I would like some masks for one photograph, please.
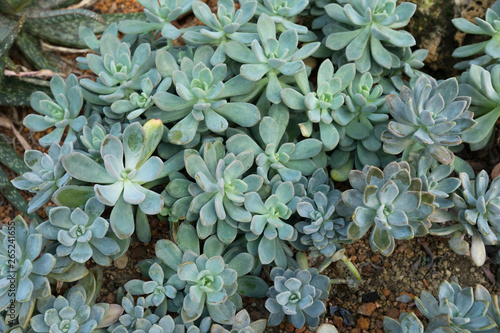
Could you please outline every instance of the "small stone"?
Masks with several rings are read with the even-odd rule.
[[[108,304],[112,304],[115,303],[116,296],[114,296],[116,295],[110,292],[106,297],[107,302]]]
[[[333,317],[333,323],[335,327],[340,328],[341,328],[344,322],[342,317],[334,316]]]
[[[382,329],[383,327],[383,321],[381,320],[377,320],[376,322],[376,326],[377,328]]]
[[[378,300],[379,298],[379,296],[377,292],[371,292],[362,295],[362,301],[363,303],[374,302]]]
[[[303,327],[299,329],[297,328],[295,329],[295,333],[302,333],[306,330],[306,326],[303,326]]]
[[[114,261],[114,266],[119,269],[124,269],[127,265],[128,261],[128,257],[125,253],[124,255]]]
[[[394,319],[397,319],[399,315],[399,310],[395,308],[390,308],[392,309],[387,310],[385,315]]]
[[[334,326],[330,324],[323,324],[317,329],[316,333],[338,333],[337,329]]]
[[[361,333],[361,329],[359,328],[353,328],[351,331],[351,333]]]
[[[369,328],[370,324],[370,320],[368,318],[364,317],[360,317],[357,321],[357,325],[356,326],[362,330],[367,330]]]
[[[376,254],[371,257],[371,261],[374,263],[377,263],[380,259],[379,255],[377,254]]]
[[[497,164],[496,164],[491,173],[491,179],[493,179],[497,177],[499,174],[500,176],[500,163],[499,163]]]
[[[357,313],[368,317],[372,315],[373,311],[376,309],[376,305],[373,303],[365,303],[367,304],[363,304],[357,308]]]
[[[390,293],[391,294],[390,290],[386,289],[382,289],[384,290],[382,292],[385,297],[389,297]]]
[[[295,328],[294,328],[293,324],[289,323],[286,323],[285,326],[285,331],[290,332],[294,332]]]

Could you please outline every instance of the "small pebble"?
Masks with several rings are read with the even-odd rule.
[[[367,304],[363,304],[357,308],[357,313],[365,316],[370,317],[375,309],[376,309],[376,305],[373,303],[365,303]]]
[[[357,321],[357,327],[358,327],[362,330],[367,330],[369,328],[370,324],[370,320],[368,318],[364,317],[360,317]]]
[[[399,310],[395,308],[392,308],[386,311],[385,315],[394,319],[397,319],[399,315]]]
[[[127,265],[128,261],[128,257],[125,253],[124,255],[114,261],[114,266],[119,269],[124,269]]]

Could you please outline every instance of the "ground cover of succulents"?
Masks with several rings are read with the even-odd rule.
[[[1,124],[24,146],[24,161],[8,146],[14,139],[2,136],[0,156],[10,181],[0,174],[4,202],[0,235],[0,332],[45,332],[176,333],[293,331],[298,332],[500,332],[500,309],[497,286],[500,227],[500,177],[496,123],[500,115],[500,1],[489,1],[476,16],[445,13],[450,26],[461,36],[456,48],[448,49],[449,69],[426,65],[440,47],[419,48],[416,37],[426,23],[419,15],[443,3],[387,0],[222,0],[206,2],[195,0],[82,1],[64,0],[37,1],[1,0],[0,63],[6,77],[0,77]],[[58,71],[51,61],[62,56],[71,69]],[[107,12],[137,12],[114,17]],[[23,100],[23,91],[37,90]],[[38,44],[44,47],[43,55],[34,50]],[[15,128],[22,123],[22,135]]]

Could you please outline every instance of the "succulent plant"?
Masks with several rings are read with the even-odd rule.
[[[260,120],[260,113],[257,107],[251,103],[228,102],[226,98],[244,94],[253,88],[254,83],[238,75],[226,81],[227,75],[227,65],[219,64],[213,67],[209,62],[215,52],[210,46],[206,45],[198,48],[195,53],[194,60],[184,57],[179,70],[172,55],[167,52],[161,53],[165,58],[164,62],[170,64],[174,84],[178,95],[167,92],[157,92],[153,98],[155,105],[163,111],[153,113],[165,122],[179,121],[169,130],[168,138],[171,143],[179,145],[184,145],[189,143],[194,139],[197,132],[203,132],[209,130],[215,133],[223,133],[229,126],[228,120],[246,128],[254,125]]]
[[[191,28],[182,35],[183,39],[190,44],[214,44],[218,46],[210,61],[212,65],[223,63],[226,59],[225,49],[224,46],[228,40],[233,40],[238,41],[246,45],[250,44],[253,40],[258,38],[255,26],[249,23],[252,19],[255,13],[257,6],[257,2],[253,0],[242,3],[240,8],[237,11],[233,0],[224,0],[218,1],[217,8],[217,14],[213,14],[209,6],[202,1],[196,0],[192,6],[194,15],[206,26],[199,26]]]
[[[272,18],[265,14],[261,14],[258,20],[257,29],[259,36],[259,40],[254,40],[251,45],[251,49],[238,41],[234,41],[226,43],[225,48],[226,53],[230,58],[243,64],[240,69],[240,74],[246,79],[257,82],[256,87],[265,88],[265,93],[268,100],[276,105],[282,101],[280,91],[288,85],[282,76],[293,76],[306,70],[303,60],[311,55],[320,46],[320,42],[313,42],[305,45],[298,49],[298,37],[296,29],[285,30],[277,40],[276,33],[276,25]],[[258,92],[257,88],[249,94],[252,98]]]
[[[461,75],[460,94],[472,97],[470,109],[474,114],[474,117],[477,122],[477,126],[466,132],[462,137],[464,141],[470,144],[472,150],[478,150],[484,148],[492,143],[494,136],[494,125],[500,116],[500,65],[493,66],[489,71],[475,65],[471,65],[470,70]]]
[[[308,246],[311,251],[310,255],[313,256],[323,255],[330,258],[340,247],[339,242],[349,242],[347,235],[347,229],[348,225],[343,218],[335,214],[335,206],[341,198],[341,192],[337,190],[333,190],[327,193],[317,191],[314,195],[314,200],[304,196],[297,205],[297,212],[301,217],[305,219],[295,225],[296,230],[303,234],[300,238],[301,243]]]
[[[333,152],[331,162],[331,166],[336,172],[340,172],[347,165],[355,164],[356,168],[360,169],[367,165],[371,165],[379,167],[385,164],[380,154],[380,149],[382,144],[380,139],[382,131],[387,128],[388,115],[383,90],[381,85],[374,85],[373,77],[369,72],[362,75],[358,74],[352,83],[348,86],[344,105],[332,112],[332,116],[339,132],[339,142],[338,149]],[[346,175],[338,177],[346,178]],[[336,179],[342,181],[346,179]]]
[[[185,289],[186,295],[184,299],[181,315],[184,322],[190,322],[194,321],[200,317],[206,305],[208,311],[212,320],[220,323],[227,324],[232,323],[235,311],[235,305],[227,298],[236,292],[238,273],[234,270],[227,267],[222,257],[218,256],[208,258],[204,254],[196,258],[195,262],[184,262],[177,268],[177,275],[179,280],[187,282]]]
[[[319,137],[323,143],[324,150],[332,150],[337,146],[339,139],[339,134],[336,128],[333,115],[344,103],[344,96],[343,92],[351,83],[354,78],[356,72],[354,64],[343,65],[335,73],[332,62],[327,59],[320,66],[318,70],[317,87],[316,91],[311,92],[309,85],[305,85],[303,94],[291,88],[285,88],[280,92],[284,103],[289,107],[293,109],[303,111],[307,113],[307,120],[299,125],[301,132],[304,137],[310,137],[315,131],[312,124],[318,124],[319,128]]]
[[[241,253],[241,249],[236,248],[237,251],[229,251],[222,257],[224,246],[214,235],[207,239],[201,252],[195,228],[185,222],[179,226],[176,236],[177,244],[169,240],[159,240],[155,246],[157,261],[145,261],[141,271],[154,281],[131,280],[126,285],[126,289],[132,294],[140,295],[149,294],[145,301],[148,305],[148,298],[153,302],[163,300],[154,313],[161,316],[166,314],[168,305],[168,312],[174,312],[183,313],[182,317],[185,323],[193,322],[200,318],[206,309],[214,321],[224,324],[229,324],[234,314],[235,305],[241,304],[240,294],[252,297],[263,297],[266,289],[266,284],[260,277],[247,275],[254,267],[254,257],[247,253]],[[195,270],[199,271],[201,280],[192,274]],[[219,272],[218,268],[222,261],[224,269]],[[237,280],[231,282],[235,273]],[[214,268],[214,260],[219,266]],[[150,273],[154,271],[155,279]],[[182,265],[186,267],[181,271]]]
[[[36,222],[31,222],[29,226],[21,216],[17,216],[12,222],[11,226],[3,226],[0,232],[0,279],[2,287],[0,294],[0,311],[9,310],[9,320],[13,320],[18,319],[19,324],[23,329],[27,328],[35,306],[38,300],[48,297],[51,293],[49,281],[47,277],[51,272],[55,264],[56,260],[53,255],[46,253],[41,254],[44,243],[42,235],[35,232]],[[14,299],[12,293],[13,289],[15,292]]]
[[[108,304],[93,304],[93,300],[89,299],[85,289],[82,285],[78,284],[68,290],[65,295],[56,297],[51,295],[37,303],[37,310],[41,313],[31,318],[31,326],[33,330],[38,333],[59,332],[75,332],[88,333],[93,332],[100,328],[105,327],[117,319],[121,312],[121,307],[118,313],[115,309],[109,311],[110,308]]]
[[[151,73],[150,77],[143,78],[140,82],[140,89],[130,94],[127,98],[114,101],[110,107],[111,112],[119,115],[124,113],[129,121],[137,118],[145,112],[154,106],[153,96],[158,92],[163,92],[168,90],[173,80],[169,77],[162,80],[161,75],[156,71]]]
[[[92,127],[85,126],[82,131],[83,134],[80,137],[80,141],[85,149],[91,157],[100,162],[102,161],[100,150],[101,148],[102,142],[107,134],[120,138],[122,129],[120,123],[113,124],[110,128],[106,127],[99,123],[95,123]]]
[[[289,115],[287,108],[281,105],[277,105],[270,108],[270,116],[263,117],[259,125],[259,129],[260,139],[257,143],[253,138],[246,134],[242,133],[231,136],[226,143],[227,150],[232,153],[237,154],[250,150],[256,158],[257,170],[257,174],[264,178],[264,183],[269,183],[269,181],[277,172],[284,181],[297,182],[302,175],[307,176],[312,174],[319,166],[312,159],[321,152],[323,144],[319,140],[309,138],[296,143],[288,142],[281,144],[288,123]]]
[[[211,329],[211,333],[263,333],[266,327],[266,320],[262,319],[252,322],[247,310],[242,310],[235,314],[234,322],[231,328],[227,329],[222,326],[218,324],[212,325]]]
[[[423,75],[418,78],[413,89],[403,85],[400,96],[392,94],[387,96],[387,101],[393,120],[389,122],[387,131],[382,134],[383,148],[385,152],[396,155],[402,152],[405,160],[412,153],[417,153],[427,149],[433,157],[441,163],[446,164],[452,163],[454,159],[454,153],[448,148],[456,146],[462,143],[462,135],[477,124],[473,119],[473,113],[467,110],[470,104],[470,97],[458,96],[458,81],[454,78],[448,79],[439,84],[432,78]]]
[[[473,23],[464,18],[456,18],[452,20],[453,24],[460,30],[469,34],[490,36],[491,38],[478,43],[459,47],[453,53],[454,57],[464,58],[479,54],[483,55],[473,60],[458,63],[455,67],[458,69],[464,69],[473,64],[476,64],[484,67],[500,59],[500,5],[500,1],[496,1],[491,8],[487,9],[485,19],[477,18],[479,17],[474,18],[476,24]]]
[[[279,325],[283,319],[284,315],[287,315],[287,320],[297,328],[301,328],[306,324],[312,327],[317,327],[319,323],[319,316],[325,312],[326,308],[323,300],[327,298],[330,279],[326,276],[321,274],[315,269],[302,270],[298,269],[294,271],[290,269],[285,270],[279,267],[276,267],[271,270],[271,278],[274,284],[269,290],[268,297],[265,304],[266,308],[270,313],[268,324],[271,326]]]
[[[85,100],[94,104],[107,106],[118,100],[125,98],[135,91],[141,89],[142,82],[145,78],[149,78],[153,82],[158,73],[153,67],[155,58],[152,53],[150,44],[144,43],[140,45],[132,52],[129,43],[120,40],[117,35],[116,26],[114,30],[108,28],[101,38],[100,43],[99,54],[87,54],[84,64],[88,66],[92,72],[98,76],[97,80],[93,81],[89,79],[81,79],[80,84],[83,88],[83,95]]]
[[[181,324],[176,324],[171,316],[167,315],[159,319],[156,323],[152,323],[149,321],[141,321],[138,326],[134,332],[139,333],[185,333],[184,326]]]
[[[489,177],[486,171],[482,170],[472,182],[466,173],[460,173],[460,179],[462,184],[459,192],[452,196],[455,208],[458,212],[458,219],[466,233],[472,238],[471,251],[471,257],[477,266],[482,266],[486,259],[486,253],[484,243],[489,244],[496,244],[500,236],[500,177],[495,178],[488,189]]]
[[[282,267],[286,267],[286,259],[282,245],[283,241],[293,241],[297,239],[297,232],[292,225],[288,224],[287,221],[295,209],[299,198],[294,196],[294,188],[291,182],[278,183],[274,187],[273,192],[264,202],[257,192],[251,192],[245,195],[245,208],[253,214],[249,230],[246,234],[246,237],[249,242],[254,242],[258,248],[258,254],[260,261],[264,264],[268,264],[275,261],[278,266]]]
[[[59,144],[67,127],[69,128],[64,141],[66,143],[75,141],[77,137],[76,133],[80,132],[86,124],[87,120],[83,115],[79,115],[83,105],[83,97],[82,92],[78,84],[78,80],[74,74],[70,74],[66,80],[57,75],[52,78],[50,82],[51,91],[54,97],[55,101],[46,94],[39,91],[32,94],[30,101],[31,107],[41,115],[31,114],[26,116],[22,123],[31,130],[38,132],[47,130],[52,127],[56,127],[50,133],[40,138],[39,142],[42,147],[49,147],[54,142]]]
[[[121,142],[117,137],[108,134],[102,142],[101,154],[105,167],[83,154],[76,152],[65,155],[63,162],[64,168],[74,178],[84,182],[95,183],[94,187],[95,195],[100,202],[113,208],[110,217],[111,228],[118,238],[123,239],[129,237],[134,231],[134,219],[132,205],[136,205],[145,214],[157,214],[161,212],[163,201],[160,195],[142,186],[145,183],[155,180],[162,170],[163,164],[159,157],[150,157],[156,148],[161,138],[163,128],[159,120],[151,120],[142,127],[139,123],[133,123],[124,130]]]
[[[427,327],[424,332],[424,327],[422,323],[418,318],[413,312],[409,313],[403,311],[399,316],[398,320],[388,317],[384,317],[383,325],[385,333],[415,333],[419,332],[424,333],[452,333],[456,332],[450,327],[450,316],[443,314],[437,316],[431,319]]]
[[[319,168],[310,176],[306,180],[307,184],[304,187],[305,193],[310,199],[314,199],[314,197],[317,192],[328,193],[332,190],[334,190],[334,185],[324,168]]]
[[[463,288],[455,282],[449,283],[445,281],[439,286],[438,297],[438,301],[428,291],[422,291],[420,298],[415,296],[415,302],[419,310],[426,318],[430,319],[443,314],[450,316],[450,327],[456,332],[471,332],[484,331],[496,327],[495,321],[487,315],[488,311],[489,303],[483,300],[476,300],[472,287]]]
[[[419,49],[415,51],[408,47],[395,50],[393,51],[400,59],[401,63],[399,67],[396,67],[389,70],[384,69],[380,74],[376,73],[376,77],[380,85],[382,85],[385,93],[390,93],[394,91],[400,91],[404,85],[414,86],[417,79],[422,75],[427,75],[420,70],[425,66],[424,62],[428,54],[428,49]]]
[[[452,208],[454,204],[451,199],[451,195],[460,187],[461,183],[460,179],[450,176],[454,170],[453,166],[444,164],[434,165],[434,159],[428,154],[424,153],[417,157],[415,170],[416,172],[416,176],[420,178],[422,182],[422,190],[430,193],[435,196],[433,204],[438,209],[442,210]]]
[[[410,33],[402,30],[394,30],[406,26],[416,10],[416,5],[407,1],[397,6],[396,0],[342,0],[337,3],[331,3],[324,7],[327,14],[334,20],[323,28],[323,33],[327,36],[324,42],[325,46],[331,50],[345,52],[346,61],[355,62],[358,72],[365,73],[375,67],[389,68],[400,67],[400,59],[392,52],[391,48],[402,48],[414,46],[416,42]]]
[[[244,193],[258,191],[263,183],[263,179],[257,175],[243,176],[253,165],[254,157],[252,151],[247,151],[237,154],[225,154],[224,146],[219,140],[214,143],[206,142],[202,147],[202,156],[194,152],[186,152],[184,157],[186,169],[189,176],[196,181],[196,184],[190,184],[187,190],[194,196],[188,210],[195,216],[199,216],[197,225],[198,235],[204,239],[212,234],[217,223],[217,232],[224,239],[228,237],[224,234],[224,230],[219,230],[219,220],[229,220],[228,225],[236,225],[240,222],[251,222],[252,214],[244,208],[245,198]],[[169,184],[167,188],[170,192],[179,191]],[[185,182],[181,182],[184,186],[189,185]],[[193,219],[188,216],[188,220]]]
[[[145,301],[144,297],[139,297],[136,302],[131,294],[127,293],[121,300],[121,304],[125,312],[125,313],[121,315],[116,323],[108,327],[107,331],[111,333],[131,333],[144,326],[144,322],[148,322],[153,324],[158,323],[159,317],[151,311]]]
[[[145,299],[145,307],[160,307],[164,314],[164,312],[168,311],[168,299],[178,300],[176,288],[165,281],[165,273],[161,265],[154,263],[149,267],[148,275],[151,280],[152,281],[132,280],[126,283],[124,287],[131,295],[148,295]]]
[[[36,194],[29,202],[27,212],[32,213],[38,210],[49,201],[57,190],[69,181],[70,177],[66,172],[62,164],[62,157],[74,151],[72,142],[60,146],[56,143],[51,144],[47,154],[36,150],[26,150],[24,157],[24,163],[32,170],[12,180],[12,183],[16,188],[29,191]]]
[[[362,171],[354,170],[350,172],[349,181],[353,189],[342,192],[342,201],[336,206],[339,214],[352,218],[353,222],[348,225],[347,236],[351,239],[356,240],[364,236],[373,225],[373,229],[370,234],[370,246],[374,252],[379,252],[387,256],[393,252],[395,243],[394,239],[409,239],[426,235],[431,225],[429,218],[434,209],[433,203],[434,195],[421,190],[422,186],[420,178],[411,178],[410,165],[406,162],[392,162],[385,167],[383,171],[376,167],[366,166]]]
[[[183,14],[189,11],[194,0],[137,0],[145,8],[144,11],[149,22],[130,20],[125,20],[121,21],[118,27],[121,32],[127,34],[138,34],[147,33],[153,31],[160,31],[163,36],[169,39],[174,40],[181,36],[181,31],[172,24],[171,22],[176,20]]]
[[[488,333],[492,333],[497,331],[500,327],[500,316],[499,299],[499,295],[491,295],[489,291],[483,286],[478,284],[475,289],[474,296],[475,300],[479,301],[483,301],[489,304],[488,311],[487,315],[497,323],[497,327],[487,331]]]
[[[44,222],[37,227],[37,231],[41,233],[44,237],[50,240],[57,240],[60,244],[57,248],[57,255],[60,257],[68,256],[76,262],[84,264],[92,257],[97,264],[108,267],[111,263],[111,256],[119,252],[120,248],[114,239],[106,236],[110,224],[101,216],[104,211],[104,205],[95,198],[88,200],[85,206],[85,210],[78,208],[72,211],[67,207],[54,207],[49,210],[49,221]]]
[[[295,30],[299,36],[299,40],[306,42],[316,41],[317,37],[304,26],[296,23],[298,14],[299,16],[309,4],[309,0],[294,0],[290,1],[278,0],[273,0],[269,1],[259,0],[257,6],[256,15],[260,17],[263,13],[267,15],[276,23],[278,32],[283,32],[287,30]],[[243,0],[242,3],[246,3],[252,0]]]

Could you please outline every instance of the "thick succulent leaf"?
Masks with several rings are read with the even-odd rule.
[[[196,231],[194,227],[187,223],[182,223],[179,227],[177,234],[176,241],[180,249],[184,251],[190,250],[198,254],[200,253],[200,246],[198,237]]]
[[[237,293],[244,295],[242,296],[264,298],[268,290],[268,285],[264,280],[257,276],[245,275],[246,276],[241,276],[237,279],[238,285]]]
[[[56,204],[60,206],[64,206],[72,208],[83,207],[87,201],[95,196],[95,194],[93,186],[86,186],[66,185],[57,190],[54,194],[52,199]]]

